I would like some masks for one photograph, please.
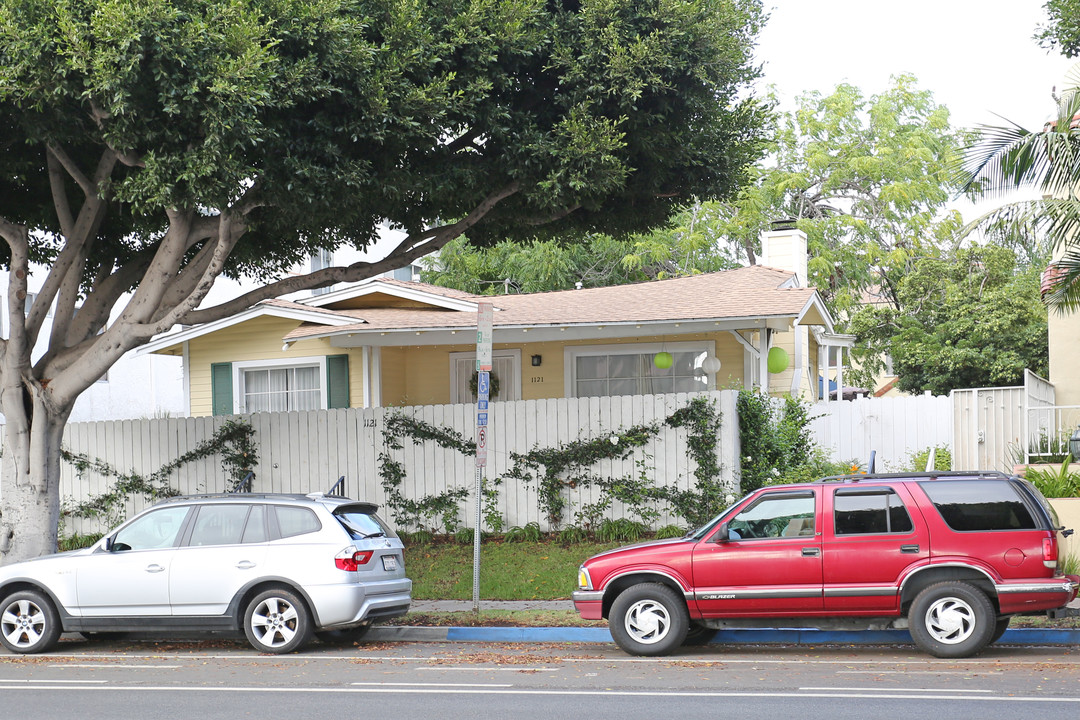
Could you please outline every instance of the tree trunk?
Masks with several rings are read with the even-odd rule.
[[[0,488],[0,566],[56,552],[60,502],[59,482],[61,443],[70,408],[58,412],[50,408],[38,397],[33,403],[29,417],[20,413],[8,413],[6,419]]]

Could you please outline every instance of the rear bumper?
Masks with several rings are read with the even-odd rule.
[[[1080,580],[1077,576],[1064,576],[1052,579],[1000,584],[995,585],[1001,614],[1033,611],[1050,610],[1064,606],[1076,598]]]
[[[403,579],[381,582],[357,584],[324,585],[308,589],[308,594],[313,604],[318,626],[322,628],[349,627],[374,619],[385,619],[405,615],[411,603],[411,580]]]

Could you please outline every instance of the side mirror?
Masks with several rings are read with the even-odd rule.
[[[714,542],[721,543],[730,541],[729,523],[724,521],[720,526],[714,537]]]

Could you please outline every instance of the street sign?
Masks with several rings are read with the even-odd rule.
[[[487,426],[488,422],[488,413],[484,412],[479,412],[477,418],[477,423],[478,427],[483,427]]]
[[[491,371],[492,365],[493,307],[491,303],[479,303],[478,308],[477,345],[477,371]]]
[[[487,430],[486,426],[480,426],[477,430],[477,449],[476,460],[478,469],[486,466],[487,454]]]
[[[487,402],[489,398],[490,386],[490,371],[480,370],[477,377],[477,389],[478,403],[482,401]]]

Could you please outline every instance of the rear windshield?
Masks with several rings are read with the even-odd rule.
[[[384,537],[397,538],[396,534],[391,527],[375,514],[372,506],[353,506],[347,505],[334,509],[334,515],[354,540],[376,537]]]
[[[957,531],[980,531],[1040,529],[1033,514],[1015,487],[1010,482],[983,480],[938,480],[938,481],[919,483],[950,528]]]

